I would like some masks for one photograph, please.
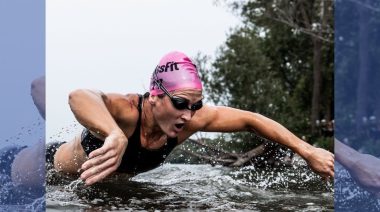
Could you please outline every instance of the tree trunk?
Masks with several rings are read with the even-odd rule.
[[[366,110],[367,110],[366,106],[368,105],[368,74],[369,70],[368,57],[369,57],[368,52],[369,47],[368,44],[368,11],[365,7],[360,7],[359,12],[359,42],[358,40],[359,48],[359,62],[358,81],[358,85],[356,94],[357,98],[356,107],[356,126],[357,130],[361,130],[365,122],[365,117],[367,117]]]
[[[319,120],[320,106],[321,87],[322,81],[322,67],[321,63],[322,57],[321,58],[322,47],[322,43],[320,40],[313,38],[313,90],[312,99],[311,118],[311,122],[312,132],[313,134],[317,132],[317,130],[316,121]]]
[[[313,38],[313,87],[311,117],[311,130],[314,135],[317,131],[316,121],[319,120],[321,105],[321,87],[323,83],[322,80],[323,67],[322,64],[322,56],[323,40]],[[323,36],[323,30],[327,24],[328,16],[327,11],[328,3],[323,0],[319,4],[320,12],[320,26],[321,30],[317,33],[321,36]]]

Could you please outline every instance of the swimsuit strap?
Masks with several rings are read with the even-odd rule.
[[[139,100],[137,108],[139,113],[138,122],[137,122],[135,130],[132,136],[138,136],[136,137],[140,143],[140,136],[141,122],[142,106],[143,96],[139,94],[138,93]]]
[[[139,94],[138,95],[139,99],[138,101],[138,105],[137,107],[139,114],[138,120],[136,124],[136,127],[132,135],[129,139],[130,140],[133,142],[135,142],[139,144],[136,146],[141,146],[140,142],[140,138],[141,122],[142,106],[143,96]]]
[[[142,110],[142,106],[143,96],[139,94],[138,95],[139,98],[138,107],[137,106],[139,113],[139,118],[140,120]]]

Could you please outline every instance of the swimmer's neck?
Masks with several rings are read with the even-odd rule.
[[[143,135],[147,140],[154,141],[160,140],[160,138],[165,137],[167,136],[158,124],[156,120],[154,118],[151,105],[146,101],[148,100],[143,99],[142,113],[141,116],[141,130]]]

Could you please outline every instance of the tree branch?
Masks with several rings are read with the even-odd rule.
[[[284,20],[269,16],[265,15],[265,17],[266,17],[273,20],[286,25],[292,28],[299,30],[299,31],[316,38],[329,43],[334,43],[334,41],[323,37],[313,32],[312,31],[302,27],[300,27],[297,25],[293,23],[288,22]]]
[[[253,158],[258,156],[264,153],[266,148],[265,149],[265,144],[262,144],[257,147],[247,152],[242,155],[233,163],[228,166],[232,167],[236,167],[241,166],[248,162],[249,161]]]
[[[211,163],[219,162],[225,164],[230,164],[236,161],[232,159],[224,159],[208,156],[203,155],[192,152],[188,150],[180,149],[182,151],[186,153],[187,154],[191,155],[195,157],[200,158],[204,160],[209,161]]]

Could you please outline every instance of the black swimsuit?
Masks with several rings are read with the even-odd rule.
[[[153,169],[157,167],[163,163],[165,159],[176,146],[178,142],[176,138],[168,138],[166,144],[160,148],[155,150],[150,150],[146,149],[141,146],[140,138],[141,118],[142,105],[143,97],[139,94],[139,102],[138,106],[139,116],[135,131],[134,132],[131,137],[128,138],[128,144],[120,165],[117,170],[119,172],[134,174],[136,174],[147,171]],[[95,137],[86,129],[82,132],[82,141],[81,143],[87,155],[94,150],[99,148],[103,145],[104,141]]]

